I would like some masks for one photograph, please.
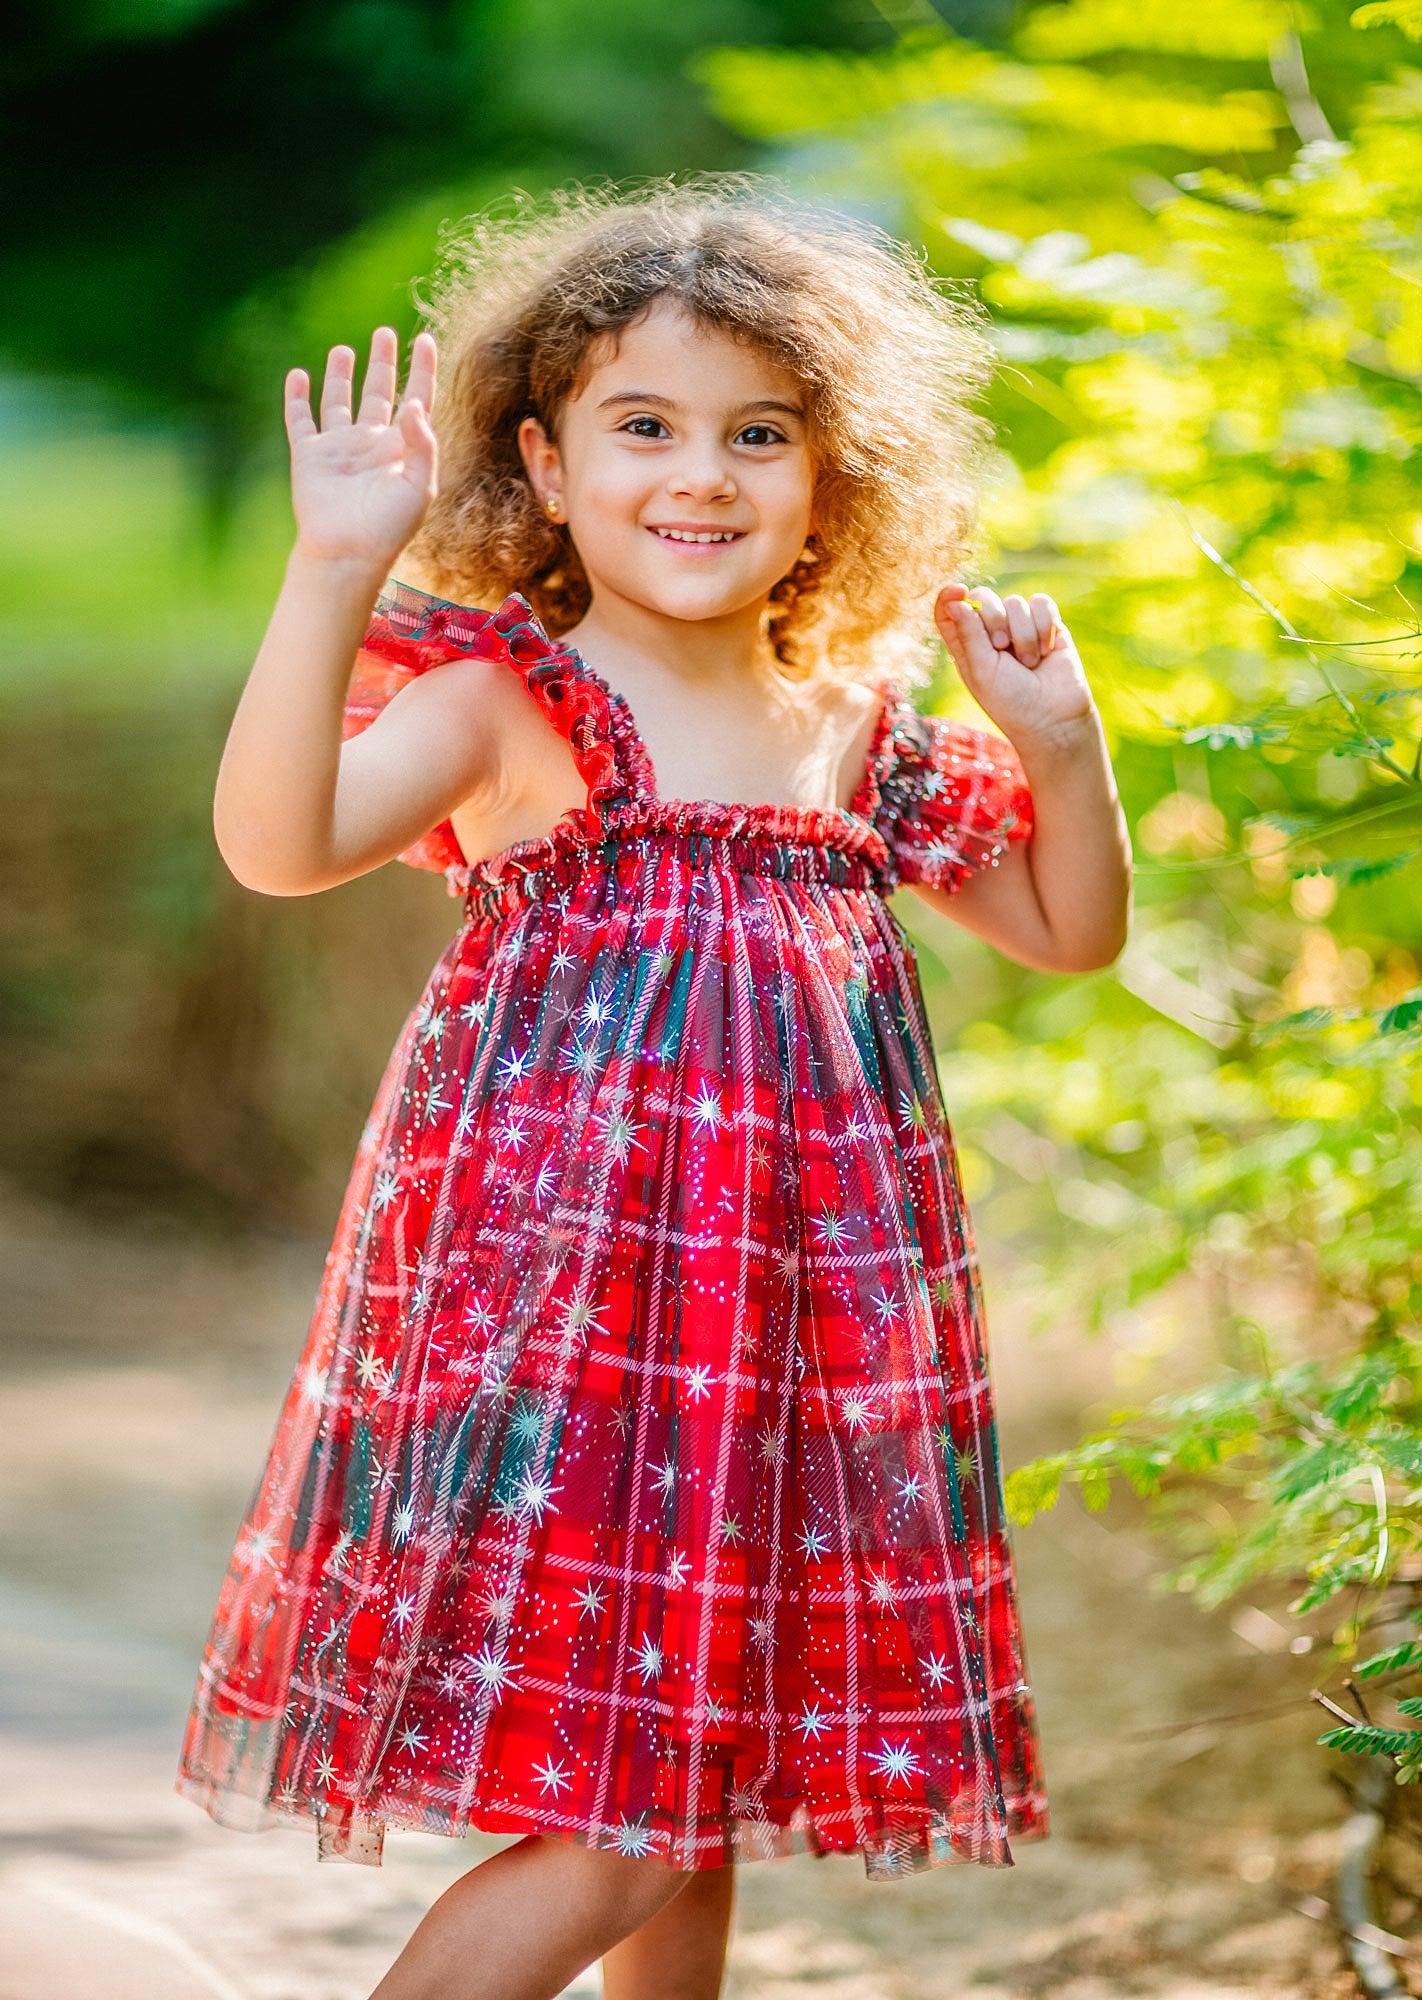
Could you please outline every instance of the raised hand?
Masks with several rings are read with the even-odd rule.
[[[329,352],[321,394],[319,426],[311,410],[309,377],[303,368],[290,369],[285,382],[285,422],[290,445],[293,504],[297,522],[297,550],[306,557],[369,569],[382,577],[416,530],[437,490],[437,443],[428,418],[435,391],[437,354],[433,336],[421,332],[414,341],[405,394],[395,412],[399,342],[394,329],[382,326],[374,332],[358,412],[353,414],[354,349],[338,345]]]
[[[1080,658],[1052,597],[1035,592],[1029,600],[1013,593],[1003,600],[988,588],[950,584],[941,591],[935,606],[935,622],[966,686],[987,715],[1019,745],[1024,738],[1050,742],[1067,739],[1094,714],[1091,692]]]

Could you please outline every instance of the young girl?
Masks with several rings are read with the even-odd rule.
[[[614,197],[581,197],[476,228],[428,309],[449,379],[434,420],[436,339],[419,335],[397,412],[397,337],[377,330],[355,410],[352,350],[330,352],[316,422],[302,370],[285,385],[298,539],[224,755],[214,814],[221,853],[242,883],[268,895],[312,894],[399,857],[446,873],[464,916],[397,1043],[361,1143],[307,1344],[223,1589],[188,1732],[179,1787],[230,1826],[313,1819],[322,1855],[377,1862],[386,1826],[522,1835],[444,1895],[377,1990],[380,2000],[544,2000],[600,1955],[609,2000],[715,2000],[737,1862],[801,1851],[858,1851],[873,1878],[962,1859],[997,1865],[1047,1825],[1003,1519],[978,1277],[912,951],[885,898],[901,882],[1021,963],[1063,972],[1107,965],[1125,936],[1129,853],[1097,712],[1055,604],[943,582],[962,562],[982,423],[966,409],[991,359],[974,314],[938,295],[910,256],[848,221],[807,215],[739,180]],[[1003,736],[914,711],[931,613],[963,679]]]

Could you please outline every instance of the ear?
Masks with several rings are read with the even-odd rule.
[[[535,417],[526,417],[519,426],[517,436],[518,448],[539,506],[546,508],[550,500],[561,501],[562,489],[561,459],[557,445],[549,438],[540,420]]]

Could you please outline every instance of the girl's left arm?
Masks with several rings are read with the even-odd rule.
[[[1033,829],[1030,840],[1012,842],[997,866],[969,876],[954,892],[914,885],[924,899],[1011,958],[1040,970],[1084,973],[1113,963],[1126,941],[1131,909],[1131,847],[1100,720],[1076,648],[1051,597],[1038,593],[1029,600],[950,584],[937,599],[936,622],[958,670],[979,705],[1013,743],[1032,793]]]

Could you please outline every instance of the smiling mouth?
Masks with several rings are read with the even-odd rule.
[[[682,546],[713,546],[729,544],[743,539],[746,531],[726,530],[698,530],[665,528],[653,526],[648,530],[661,540]]]

